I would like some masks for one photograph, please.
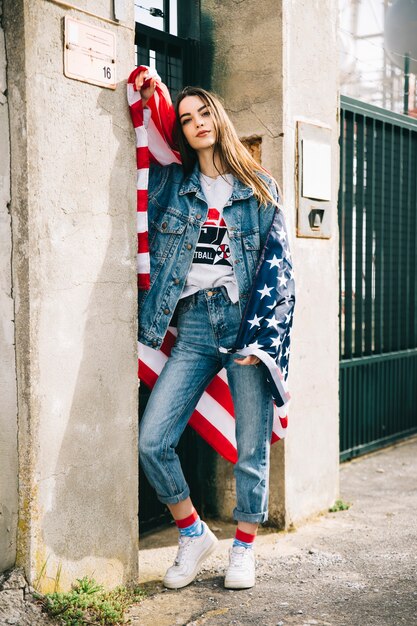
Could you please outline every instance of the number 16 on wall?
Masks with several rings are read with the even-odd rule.
[[[103,69],[103,75],[105,80],[111,80],[112,78],[112,71],[110,66],[104,66]]]
[[[65,17],[64,24],[65,32],[64,43],[64,72],[65,76],[91,84],[112,89],[116,89],[116,39],[114,33],[107,29],[99,28],[72,18]]]

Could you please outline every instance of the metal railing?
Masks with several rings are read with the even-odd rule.
[[[194,85],[198,84],[200,72],[199,67],[199,42],[192,39],[185,39],[136,23],[135,30],[136,65],[142,64],[152,66],[156,68],[162,80],[167,86],[173,100],[181,89],[186,85]]]
[[[339,217],[340,240],[340,373],[341,459],[346,459],[379,447],[417,431],[417,128],[417,121],[343,96],[341,106]]]

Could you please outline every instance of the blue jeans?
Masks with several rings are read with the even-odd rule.
[[[252,365],[244,366],[235,363],[236,354],[226,354],[219,351],[219,347],[232,348],[240,323],[239,305],[231,302],[224,287],[200,291],[181,300],[178,305],[178,336],[170,356],[161,373],[151,394],[141,422],[139,443],[141,464],[150,483],[154,488],[160,501],[167,504],[175,504],[187,498],[190,494],[175,448],[199,399],[215,374],[225,367],[234,404],[238,460],[234,467],[236,483],[237,501],[233,514],[234,519],[254,523],[265,522],[268,517],[269,454],[273,419],[273,406],[266,380],[266,371],[262,363],[258,368]]]

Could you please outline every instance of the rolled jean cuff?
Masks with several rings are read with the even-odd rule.
[[[172,496],[165,497],[158,494],[157,495],[159,501],[165,504],[176,504],[186,499],[190,496],[190,490],[188,486],[180,493],[180,494]]]
[[[268,520],[268,511],[261,513],[245,513],[235,508],[233,512],[233,517],[235,521],[242,521],[250,523],[262,523]]]

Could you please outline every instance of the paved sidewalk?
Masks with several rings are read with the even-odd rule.
[[[164,591],[160,582],[166,568],[172,563],[176,550],[176,530],[171,528],[141,541],[140,560],[141,580],[157,593],[130,611],[131,625],[150,626],[221,626],[226,625],[291,626],[417,626],[417,438],[341,466],[341,498],[353,504],[348,511],[326,514],[290,533],[267,533],[258,537],[256,548],[258,562],[256,587],[248,591],[228,591],[223,588],[223,573],[229,546],[233,528],[216,523],[211,524],[220,540],[219,551],[206,562],[205,568],[193,584],[180,591]]]

